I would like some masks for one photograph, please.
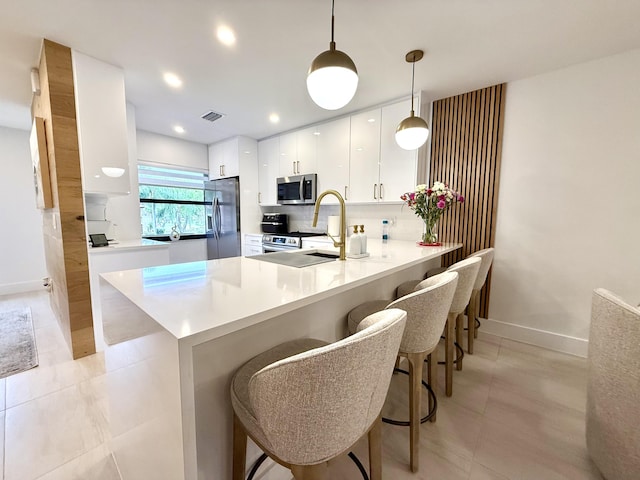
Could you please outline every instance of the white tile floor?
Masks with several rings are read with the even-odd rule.
[[[416,475],[408,471],[408,428],[384,425],[384,477],[389,480],[416,479],[463,480],[514,480],[597,479],[601,478],[587,456],[584,435],[584,419],[586,388],[586,360],[487,335],[481,332],[474,356],[465,356],[463,372],[454,372],[454,396],[448,399],[440,390],[437,422],[422,425],[420,470]],[[73,362],[43,292],[0,297],[0,311],[19,306],[31,306],[39,358],[38,368],[0,380],[0,480],[120,480],[117,470],[108,450],[107,407],[104,400],[104,357],[101,353]],[[402,416],[406,384],[405,376],[394,376],[391,391],[392,401],[384,408],[388,415]],[[331,480],[357,479],[359,475],[350,461],[341,459],[333,462]],[[265,468],[257,478],[280,478],[279,467]],[[362,441],[355,450],[366,464],[366,444]],[[441,371],[439,387],[444,385]]]

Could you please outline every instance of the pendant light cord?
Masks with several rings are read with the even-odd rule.
[[[415,57],[415,53],[414,55],[412,65],[412,73],[411,94],[412,95],[411,102],[411,115],[414,116],[414,88],[415,68],[415,64],[416,62]]]
[[[331,15],[331,44],[330,44],[332,48],[335,48],[334,35],[334,0],[332,0]]]

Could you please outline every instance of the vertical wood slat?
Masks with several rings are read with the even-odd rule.
[[[475,251],[494,246],[495,238],[504,117],[505,85],[501,84],[434,102],[431,144],[431,159],[429,169],[429,184],[441,180],[465,196],[465,203],[452,208],[443,216],[438,228],[439,237],[448,242],[463,242],[463,248],[443,256],[443,265],[448,266],[466,257]],[[491,272],[480,295],[480,316],[487,318],[488,312],[491,277]]]

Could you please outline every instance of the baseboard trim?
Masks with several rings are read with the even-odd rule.
[[[43,286],[42,280],[35,280],[33,281],[21,282],[10,284],[6,284],[0,285],[0,295],[7,295],[42,290]]]
[[[552,350],[570,354],[585,358],[587,357],[588,345],[588,340],[532,328],[491,319],[481,319],[482,324],[481,331],[493,335],[521,342],[538,346]]]

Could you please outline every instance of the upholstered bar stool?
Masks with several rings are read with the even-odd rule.
[[[467,311],[468,331],[467,353],[473,354],[474,339],[477,338],[477,332],[476,321],[479,325],[478,315],[479,317],[479,297],[480,291],[486,282],[489,270],[493,261],[495,248],[490,248],[480,250],[473,253],[465,258],[480,257],[482,261],[470,299]],[[439,267],[430,270],[426,273],[424,279],[441,273],[448,270],[446,267]],[[421,281],[419,280],[413,280],[402,284],[403,291],[409,291]],[[462,348],[462,327],[456,331],[456,337],[458,345]]]
[[[366,302],[350,311],[348,315],[349,332],[356,332],[368,316],[374,312],[386,309],[401,309],[407,312],[407,325],[397,354],[408,359],[409,364],[410,464],[412,472],[418,471],[419,461],[418,450],[419,442],[421,391],[424,360],[430,358],[433,351],[437,348],[456,289],[458,274],[454,272],[448,272],[425,280],[416,287],[416,291],[394,301],[383,300]],[[434,390],[436,380],[435,361],[428,361],[428,381]],[[430,399],[430,410],[433,406],[431,397]]]
[[[398,309],[391,309],[371,315],[362,321],[356,334],[332,344],[312,339],[300,339],[282,344],[255,357],[240,368],[232,378],[231,397],[234,414],[233,447],[233,480],[245,480],[247,435],[273,460],[291,470],[295,480],[319,480],[323,478],[328,461],[348,451],[364,434],[368,434],[370,476],[371,480],[381,480],[381,425],[380,414],[388,389],[397,353],[403,334],[407,313]]]
[[[455,293],[451,305],[444,330],[445,334],[445,389],[447,397],[452,395],[453,375],[454,328],[459,318],[463,314],[466,307],[469,302],[471,294],[481,263],[481,259],[477,257],[465,259],[450,266],[446,272],[457,272],[459,276]],[[397,289],[397,296],[401,297],[417,288],[414,281],[409,281],[400,285]],[[456,366],[459,371],[462,367],[462,357],[458,357]]]
[[[640,394],[640,308],[632,306],[610,291],[600,288],[593,291],[587,365],[586,440],[589,455],[605,478],[611,480],[637,480],[640,475],[640,412],[638,408],[638,398]]]
[[[473,354],[474,344],[474,340],[477,336],[476,320],[479,316],[479,302],[480,292],[487,280],[489,270],[492,264],[494,257],[494,248],[487,248],[473,253],[466,258],[477,257],[481,258],[482,262],[473,288],[467,311],[468,334],[467,351],[469,354]]]

